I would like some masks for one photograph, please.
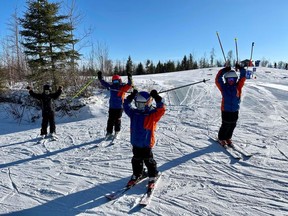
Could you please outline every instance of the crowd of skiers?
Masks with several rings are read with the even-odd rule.
[[[130,117],[130,140],[132,147],[133,156],[131,161],[132,165],[133,175],[127,185],[132,185],[145,174],[149,177],[148,187],[152,187],[158,174],[157,164],[153,156],[152,149],[155,143],[155,131],[157,123],[165,113],[165,106],[164,101],[156,90],[152,90],[151,92],[143,91],[138,92],[136,88],[125,98],[125,93],[130,90],[133,85],[132,74],[127,73],[128,83],[123,83],[120,75],[113,75],[111,82],[107,82],[103,79],[103,75],[100,70],[97,75],[100,82],[105,88],[109,89],[110,93],[108,116],[106,131],[106,138],[108,139],[118,134],[121,129],[121,119],[123,111]],[[219,70],[216,76],[215,82],[222,95],[221,112],[222,123],[218,133],[218,140],[221,145],[233,145],[232,141],[232,137],[238,118],[241,99],[242,88],[246,79],[246,72],[245,65],[241,65],[237,63],[234,71],[229,65]],[[29,85],[27,88],[31,96],[41,101],[42,105],[42,113],[41,136],[47,136],[48,123],[50,127],[50,134],[56,133],[55,118],[55,112],[53,104],[53,100],[57,99],[62,94],[62,86],[60,86],[56,92],[52,93],[51,86],[45,83],[42,93],[35,93]],[[151,106],[153,99],[156,103],[156,107]],[[149,173],[144,172],[144,163]],[[238,69],[241,73],[239,78],[236,72]],[[136,109],[132,104],[134,100]]]

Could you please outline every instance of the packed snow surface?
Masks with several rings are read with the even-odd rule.
[[[225,150],[213,141],[216,136],[221,123],[220,109],[221,95],[214,82],[216,74],[220,68],[204,69],[151,75],[133,76],[135,86],[140,90],[149,91],[153,89],[163,91],[207,79],[208,81],[160,94],[165,99],[167,109],[165,114],[159,122],[156,134],[156,145],[153,150],[159,169],[163,174],[156,189],[151,203],[144,208],[137,205],[146,188],[147,181],[143,181],[115,201],[109,201],[104,195],[124,186],[132,175],[131,160],[132,156],[129,131],[129,118],[123,113],[120,138],[116,140],[114,145],[106,146],[107,142],[103,141],[107,120],[109,90],[95,89],[94,96],[84,100],[87,105],[69,117],[56,117],[58,141],[48,141],[38,144],[41,120],[31,123],[29,109],[25,109],[21,122],[14,120],[7,112],[7,104],[1,103],[0,142],[0,215],[7,215],[52,216],[93,215],[195,215],[248,216],[288,215],[288,104],[287,95],[288,87],[287,70],[257,67],[253,77],[247,80],[244,87],[238,123],[233,136],[234,143],[252,154],[250,158],[244,157],[239,161],[230,156]],[[128,78],[124,77],[122,81],[126,82]]]

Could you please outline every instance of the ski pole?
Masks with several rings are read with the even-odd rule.
[[[95,78],[93,78],[85,84],[71,99],[71,100],[79,96],[89,85],[93,82]]]
[[[222,52],[225,62],[226,65],[226,59],[223,48],[220,38],[219,34],[217,33],[219,32],[216,32],[218,39]]]
[[[204,83],[209,80],[211,79],[202,79],[204,80],[192,83],[185,85],[170,89],[158,92],[160,93],[158,94],[167,92],[182,88],[193,85],[198,84],[204,82]]]
[[[236,52],[236,56],[237,64],[239,62],[238,55],[238,49],[237,38],[235,38],[235,42]]]
[[[253,52],[254,42],[252,42],[251,51],[250,59],[249,64],[250,67],[250,63],[252,60],[252,56]]]

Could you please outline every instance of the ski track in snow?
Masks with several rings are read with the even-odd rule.
[[[161,94],[167,105],[167,112],[160,121],[156,133],[156,144],[153,152],[159,168],[163,174],[155,191],[150,205],[144,208],[137,205],[146,189],[146,180],[137,185],[115,201],[108,201],[104,195],[125,185],[132,175],[129,118],[123,113],[120,137],[112,145],[103,140],[106,126],[109,94],[105,91],[97,96],[93,104],[88,104],[89,112],[80,112],[71,119],[56,118],[58,141],[46,141],[37,145],[37,136],[41,122],[32,123],[22,122],[18,129],[14,121],[0,122],[1,128],[9,128],[1,133],[0,142],[0,215],[118,215],[222,215],[251,215],[264,216],[288,214],[288,170],[287,125],[288,113],[287,90],[280,87],[287,85],[287,79],[281,79],[287,72],[271,68],[271,73],[265,73],[267,68],[257,68],[257,79],[247,80],[244,87],[239,119],[233,138],[235,143],[253,154],[253,156],[239,161],[232,158],[218,145],[209,138],[216,136],[221,123],[220,108],[221,94],[213,82],[218,69],[199,70],[141,76],[134,76],[134,82],[140,90],[165,90],[208,78],[208,82],[190,86]]]

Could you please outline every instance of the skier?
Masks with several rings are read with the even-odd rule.
[[[240,77],[238,81],[238,76],[234,70],[231,70],[231,66],[227,66],[219,71],[216,76],[215,81],[216,85],[222,94],[221,111],[222,124],[218,133],[218,140],[220,144],[224,146],[228,145],[232,146],[232,140],[231,140],[238,118],[239,111],[241,98],[242,88],[244,85],[246,78],[246,71],[243,65],[241,67],[237,62],[236,66],[236,70],[239,69],[240,71]],[[223,80],[224,77],[225,83]]]
[[[132,145],[133,149],[133,156],[131,162],[132,164],[133,174],[130,181],[128,182],[127,186],[133,185],[142,177],[143,171],[143,161],[148,170],[148,178],[149,176],[148,188],[152,188],[158,175],[157,164],[153,157],[152,149],[154,145],[155,141],[154,131],[157,123],[164,114],[165,112],[165,105],[161,98],[155,89],[149,93],[144,91],[138,92],[135,88],[132,93],[124,100],[124,110],[126,114],[130,117],[130,141]],[[152,102],[154,98],[156,104],[156,108],[152,108]],[[132,107],[131,103],[134,98],[136,109]]]
[[[51,137],[55,136],[56,132],[55,119],[55,114],[54,101],[52,100],[58,99],[62,92],[62,86],[59,86],[57,91],[53,94],[52,91],[51,87],[48,83],[43,86],[43,92],[41,93],[35,93],[29,85],[27,88],[29,91],[29,93],[32,97],[37,99],[41,101],[42,107],[42,119],[41,130],[40,134],[42,138],[48,137],[47,135],[47,131],[48,123],[50,127],[49,126],[50,131],[49,138],[51,135]]]
[[[125,95],[126,92],[131,88],[132,84],[132,75],[129,73],[127,74],[128,78],[128,83],[126,84],[122,83],[121,77],[118,75],[113,75],[112,78],[112,84],[109,83],[104,80],[103,81],[103,76],[101,71],[100,70],[97,74],[100,81],[102,85],[108,89],[110,89],[110,93],[109,108],[107,125],[106,132],[106,139],[109,139],[113,137],[113,127],[114,127],[115,134],[115,138],[120,131],[121,127],[121,119],[123,111],[123,102]]]

